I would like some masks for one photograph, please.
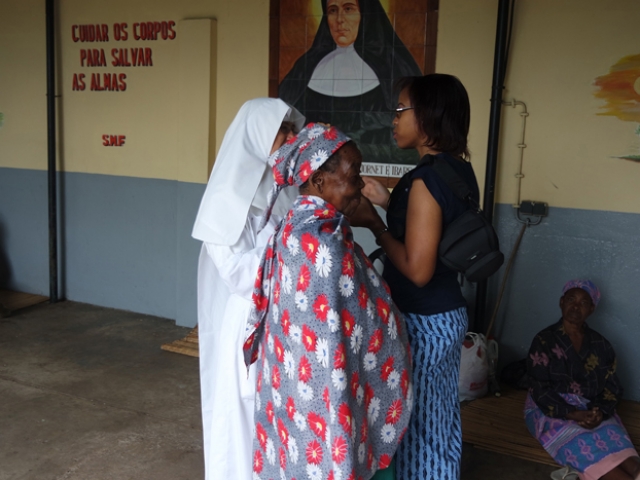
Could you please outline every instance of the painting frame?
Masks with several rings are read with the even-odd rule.
[[[323,17],[321,8],[318,15],[318,7],[314,4],[315,11],[311,15],[312,1],[320,5],[320,0],[270,0],[269,55],[269,67],[268,90],[270,97],[277,98],[283,79],[292,69],[293,61],[302,57],[312,50],[311,43],[318,31],[318,26],[313,31],[313,23],[321,25]],[[392,26],[393,31],[401,40],[400,45],[409,52],[419,69],[419,74],[435,73],[439,0],[383,0],[386,5],[384,12]],[[362,174],[375,176],[389,187],[394,186],[403,173],[411,169],[417,160],[391,162],[371,161],[370,156],[366,155],[362,145],[358,142],[363,152],[364,160]],[[393,107],[388,100],[385,105],[386,127],[391,133],[391,122],[388,116]],[[285,98],[300,109],[295,103]],[[337,121],[332,123],[341,126]],[[397,149],[394,144],[391,148]]]

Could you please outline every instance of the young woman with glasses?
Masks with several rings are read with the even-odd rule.
[[[432,75],[404,78],[399,82],[400,94],[393,125],[393,136],[400,149],[416,149],[422,159],[418,166],[405,175],[390,195],[386,188],[372,178],[366,178],[363,193],[372,203],[363,201],[354,222],[369,228],[386,254],[384,276],[390,287],[393,299],[405,317],[413,356],[414,409],[409,427],[396,455],[397,478],[436,479],[459,479],[462,441],[458,393],[458,383],[460,354],[468,322],[466,301],[462,295],[456,272],[447,267],[438,260],[438,247],[443,230],[469,207],[457,198],[435,171],[428,166],[432,155],[445,161],[467,182],[477,201],[479,196],[477,182],[469,158],[467,139],[469,127],[470,107],[466,89],[456,77],[443,74]],[[371,203],[387,209],[387,226],[377,214]]]

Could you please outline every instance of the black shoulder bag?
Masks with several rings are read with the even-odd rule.
[[[455,271],[462,273],[469,282],[476,282],[486,279],[498,270],[504,261],[504,256],[500,250],[498,238],[493,226],[488,221],[476,201],[472,197],[472,192],[467,184],[446,161],[435,156],[427,155],[425,159],[427,164],[436,172],[452,191],[454,195],[469,205],[469,209],[459,216],[444,229],[438,249],[439,258],[443,264]]]

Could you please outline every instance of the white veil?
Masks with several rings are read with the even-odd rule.
[[[244,227],[251,205],[261,210],[265,208],[267,194],[273,183],[273,178],[267,166],[267,160],[282,121],[292,121],[300,131],[304,122],[304,117],[295,109],[279,99],[269,98],[258,98],[246,102],[241,108],[226,132],[200,205],[192,233],[193,237],[199,240],[220,245],[232,245],[238,240]],[[285,198],[281,203],[290,207],[291,199]],[[281,214],[286,212],[277,212],[278,204],[274,212]]]

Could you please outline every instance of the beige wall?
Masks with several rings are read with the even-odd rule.
[[[268,95],[268,0],[245,0],[237,2],[202,0],[183,1],[155,0],[88,2],[81,0],[59,0],[60,71],[62,168],[66,171],[203,182],[207,180],[206,169],[184,167],[193,160],[179,145],[180,104],[193,104],[196,98],[180,97],[180,22],[185,19],[211,18],[217,20],[212,49],[211,39],[203,38],[195,47],[211,53],[216,64],[211,80],[215,87],[212,117],[215,127],[214,145],[218,147],[225,130],[241,104],[249,98]],[[9,0],[2,2],[0,13],[0,42],[7,54],[0,56],[0,110],[5,116],[5,125],[0,130],[0,167],[46,169],[46,136],[44,2],[31,0]],[[131,30],[134,22],[175,20],[176,40],[134,41]],[[152,48],[153,67],[115,67],[111,65],[111,48]],[[123,92],[89,92],[91,73],[127,73],[127,89]],[[109,42],[74,43],[70,35],[73,24],[108,24]],[[104,49],[108,67],[81,67],[80,52],[82,48]],[[126,144],[121,147],[103,147],[101,137],[104,133],[126,135]],[[118,42],[113,38],[113,25],[117,22],[127,22],[130,39]],[[85,73],[87,81],[86,91],[72,91],[73,73]]]
[[[47,169],[46,104],[46,60],[44,2],[30,0],[3,0],[0,5],[0,111],[4,116],[4,123],[0,130],[0,167]]]
[[[504,100],[516,99],[525,102],[530,114],[527,121],[522,198],[547,202],[552,206],[640,213],[640,164],[612,157],[640,153],[636,129],[639,122],[623,121],[613,116],[597,115],[606,102],[595,97],[594,78],[607,74],[612,66],[625,56],[640,54],[640,9],[636,0],[617,0],[606,2],[595,0],[517,0],[509,67]],[[472,103],[471,147],[473,164],[479,177],[484,177],[487,142],[490,93],[498,0],[441,0],[437,71],[457,74],[468,88]],[[517,196],[515,175],[519,161],[518,145],[521,132],[519,109],[504,107],[496,201],[503,203],[514,203]]]
[[[214,44],[202,41],[202,49],[210,49],[215,65],[212,121],[216,132],[211,145],[218,148],[224,132],[243,100],[267,94],[268,58],[268,0],[245,0],[241,2],[195,0],[182,2],[141,0],[134,2],[121,0],[99,3],[76,0],[60,0],[60,9],[62,165],[66,171],[206,182],[206,172],[179,143],[180,104],[198,102],[197,96],[180,100],[180,20],[215,17]],[[628,154],[638,148],[637,123],[598,114],[606,102],[595,97],[594,78],[606,74],[621,57],[640,53],[640,11],[635,0],[563,0],[518,0],[505,98],[526,102],[530,115],[527,122],[522,198],[547,202],[552,206],[631,212],[640,212],[640,190],[637,186],[640,164],[612,157]],[[0,132],[0,166],[33,169],[46,169],[46,141],[44,5],[34,0],[4,0],[0,6],[0,41],[4,48],[0,61],[0,110],[6,117]],[[497,5],[497,0],[441,0],[437,70],[458,75],[469,90],[472,103],[472,126],[470,134],[472,161],[482,185],[484,176]],[[178,23],[175,41],[135,42],[73,43],[70,32],[72,24],[107,23],[127,22],[173,20]],[[519,110],[504,106],[497,202],[512,203],[517,199],[516,180],[521,119]],[[86,48],[105,48],[106,55],[114,47],[152,47],[154,67],[80,67],[79,50]],[[123,72],[128,76],[126,92],[73,92],[72,73]],[[101,134],[126,134],[125,147],[102,147]]]
[[[496,22],[497,0],[475,0],[471,2],[463,0],[440,0],[438,43],[436,58],[436,71],[440,73],[449,73],[458,76],[467,89],[471,103],[471,123],[469,139],[472,164],[482,191],[486,164],[486,157],[491,85]]]

